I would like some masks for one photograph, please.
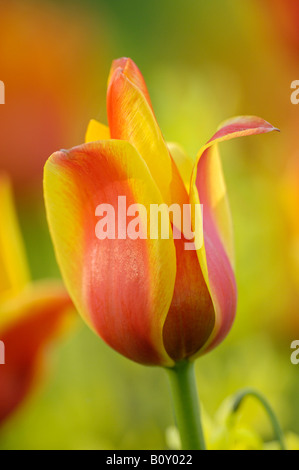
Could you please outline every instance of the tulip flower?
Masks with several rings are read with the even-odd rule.
[[[0,233],[0,334],[2,357],[0,363],[0,424],[17,409],[32,390],[41,377],[43,369],[42,365],[43,353],[51,341],[65,329],[71,317],[70,310],[72,304],[64,288],[60,282],[50,281],[31,282],[23,244],[12,199],[11,188],[8,178],[0,173],[0,214],[1,218]]]
[[[78,310],[89,325],[109,345],[124,356],[145,365],[160,365],[177,372],[180,367],[213,348],[223,340],[231,328],[236,312],[236,285],[233,267],[233,250],[231,218],[217,144],[235,137],[266,133],[275,129],[269,123],[257,117],[241,117],[225,122],[197,155],[194,163],[177,144],[167,146],[157,123],[143,76],[132,60],[123,58],[113,62],[108,82],[107,103],[108,127],[92,119],[88,127],[85,144],[53,154],[46,163],[44,181],[45,200],[49,225],[59,265],[68,290]],[[98,240],[95,234],[96,217],[95,210],[99,203],[111,204],[119,216],[117,202],[119,196],[125,196],[129,204],[142,204],[150,214],[150,205],[160,204],[196,207],[196,203],[203,205],[202,245],[194,250],[184,250],[185,236],[162,239],[117,237]],[[181,229],[169,218],[173,231]],[[192,211],[192,228],[196,223]],[[191,379],[186,371],[185,381]],[[186,432],[193,426],[189,422]]]

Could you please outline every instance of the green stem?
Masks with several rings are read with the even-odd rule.
[[[194,363],[187,361],[181,361],[183,362],[177,363],[175,367],[166,369],[169,377],[172,391],[173,401],[174,408],[177,426],[180,434],[182,449],[185,450],[205,450],[205,443],[201,424],[200,411],[195,378]]]
[[[267,413],[270,420],[277,439],[280,445],[281,450],[286,450],[286,447],[283,433],[278,420],[272,408],[264,396],[257,391],[253,389],[244,389],[237,393],[234,398],[233,411],[236,412],[240,406],[244,398],[248,396],[252,396],[256,398],[262,405]]]

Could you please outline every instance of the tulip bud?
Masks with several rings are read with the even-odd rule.
[[[229,331],[234,320],[236,308],[236,285],[233,267],[233,248],[230,212],[217,144],[235,137],[269,132],[275,128],[258,117],[239,117],[226,122],[199,152],[195,164],[177,145],[167,146],[153,113],[144,79],[136,65],[129,58],[114,60],[109,78],[107,98],[108,127],[92,121],[87,131],[87,143],[71,149],[54,153],[46,163],[44,183],[45,199],[49,225],[59,265],[68,290],[78,310],[94,331],[98,334],[114,349],[129,358],[142,364],[169,366],[185,359],[193,360],[222,341]],[[141,232],[145,234],[150,223],[150,207],[154,204],[177,204],[181,208],[190,203],[192,228],[195,229],[194,209],[198,203],[203,205],[202,246],[192,250],[185,250],[185,236],[173,219],[167,218],[171,228],[169,238],[163,239],[118,237],[99,240],[95,233],[97,207],[101,204],[112,205],[117,219],[121,215],[117,198],[125,196],[128,205],[144,205],[147,214],[141,221]],[[174,236],[180,229],[181,237]]]

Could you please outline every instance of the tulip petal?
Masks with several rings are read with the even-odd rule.
[[[0,366],[0,423],[18,407],[26,396],[31,390],[39,377],[42,354],[50,342],[64,331],[70,320],[74,318],[71,314],[72,310],[72,304],[65,290],[61,284],[50,282],[40,282],[29,285],[16,296],[0,303],[0,336],[5,346],[5,365]]]
[[[110,139],[110,132],[109,127],[105,125],[93,119],[89,122],[85,137],[85,141],[86,143],[101,140],[106,140]]]
[[[149,105],[152,109],[152,106],[147,86],[143,77],[139,69],[132,59],[124,57],[123,58],[117,59],[113,61],[108,79],[108,86],[115,70],[120,69],[127,78],[141,91]]]
[[[170,155],[154,115],[143,93],[123,72],[121,68],[117,68],[112,75],[109,85],[107,96],[107,109],[109,126],[112,138],[128,141],[135,147],[147,165],[151,174],[159,189],[162,195],[164,202],[169,206],[173,203],[188,203],[188,196],[178,170]]]
[[[195,249],[193,250],[186,250],[184,245],[187,241],[182,235],[182,239],[175,239],[177,266],[177,272],[174,293],[172,301],[163,329],[163,335],[165,347],[169,355],[176,361],[180,361],[190,357],[197,353],[205,344],[208,340],[213,330],[215,322],[215,317],[214,306],[200,267]]]
[[[236,308],[236,287],[233,269],[232,237],[231,220],[225,185],[217,145],[219,143],[237,137],[265,133],[276,129],[264,120],[253,116],[242,116],[225,122],[217,132],[199,152],[192,176],[191,184],[190,203],[203,203],[203,217],[204,245],[197,253],[205,280],[214,304],[216,319],[214,330],[204,350],[208,350],[217,345],[228,333],[234,320]]]
[[[145,364],[171,365],[173,362],[165,351],[162,335],[163,325],[171,302],[175,282],[176,262],[174,242],[171,238],[163,240],[147,239],[132,239],[125,235],[123,239],[117,234],[116,238],[99,240],[95,234],[95,227],[98,220],[95,216],[96,207],[100,204],[111,204],[115,211],[116,219],[122,216],[122,211],[118,206],[119,196],[125,196],[127,208],[133,203],[144,204],[149,218],[151,204],[159,204],[163,202],[161,195],[140,155],[128,142],[108,140],[84,145],[70,150],[55,153],[48,161],[45,168],[45,196],[48,219],[57,257],[66,285],[77,308],[87,322],[109,345],[122,354],[138,362]],[[141,228],[145,233],[145,224]]]
[[[0,213],[1,217],[0,232],[0,295],[6,292],[15,292],[21,289],[26,285],[30,278],[29,269],[27,263],[25,252],[14,205],[11,186],[9,180],[4,174],[0,174]]]
[[[189,194],[191,177],[194,165],[194,161],[192,159],[178,143],[168,142],[167,145],[171,155],[178,169],[186,189],[187,193]]]
[[[175,240],[177,264],[177,273],[174,294],[170,308],[165,322],[163,331],[164,343],[167,351],[174,360],[179,361],[192,356],[204,346],[211,334],[215,323],[215,316],[214,307],[200,267],[195,249],[191,250],[185,250],[185,242],[189,243],[182,234],[180,239]],[[167,143],[168,148],[179,171],[188,193],[190,189],[190,181],[194,165],[194,161],[186,153],[182,147],[175,143]]]

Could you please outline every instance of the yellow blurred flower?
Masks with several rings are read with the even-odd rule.
[[[278,441],[265,442],[260,434],[254,429],[250,423],[244,422],[244,413],[240,408],[236,412],[232,413],[232,401],[229,397],[221,405],[212,419],[203,408],[202,412],[202,416],[204,432],[208,450],[280,450],[280,445]],[[171,449],[180,449],[180,441],[179,434],[175,426],[171,426],[166,431],[166,440],[167,446]],[[297,450],[299,447],[299,435],[288,431],[285,436],[285,442],[288,450]]]

